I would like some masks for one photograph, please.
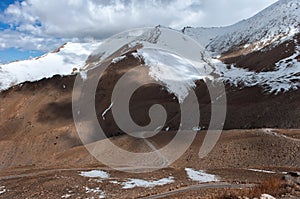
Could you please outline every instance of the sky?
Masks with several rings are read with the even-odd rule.
[[[160,25],[170,27],[176,29],[181,29],[186,26],[199,27],[225,26],[233,24],[239,21],[250,17],[275,2],[277,0],[43,0],[0,0],[0,63],[6,63],[16,60],[20,60],[38,56],[57,48],[66,42],[70,41],[77,42],[86,42],[106,38],[112,35],[132,28],[145,27]]]

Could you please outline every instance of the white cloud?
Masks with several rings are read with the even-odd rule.
[[[206,12],[207,13],[205,17],[204,19],[203,17],[202,25],[207,26],[211,26],[210,23],[214,26],[221,26],[230,25],[239,21],[243,19],[246,19],[252,16],[273,3],[274,3],[278,0],[218,0],[218,3],[212,3],[212,2],[208,0],[204,0],[205,4],[204,2],[203,8]]]
[[[100,39],[130,28],[161,25],[179,29],[185,26],[213,26],[228,25],[250,16],[274,2],[275,0],[192,0],[96,0],[51,0],[47,1],[35,0],[24,0],[23,2],[10,5],[5,11],[0,20],[11,25],[13,30],[1,32],[0,42],[6,46],[1,45],[0,49],[15,46],[20,47],[25,49],[36,50],[53,48],[57,43],[74,38],[81,40],[92,38]]]
[[[0,41],[0,49],[15,48],[23,50],[30,50],[47,51],[52,50],[58,46],[59,46],[65,42],[67,41],[64,39],[56,39],[49,37],[41,37],[36,35],[28,34],[11,30],[6,30],[1,32]]]

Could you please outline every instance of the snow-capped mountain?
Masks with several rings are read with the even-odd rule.
[[[280,0],[249,19],[237,23],[228,27],[212,28],[184,28],[182,32],[196,39],[202,45],[206,46],[207,50],[220,54],[224,53],[235,48],[249,48],[257,50],[261,49],[266,46],[273,43],[276,44],[289,39],[293,38],[294,35],[300,32],[300,2],[297,0]]]
[[[216,69],[206,60],[210,59],[205,55],[205,49],[198,45],[198,43],[188,37],[183,35],[179,32],[171,29],[158,26],[159,27],[141,29],[131,32],[126,32],[121,34],[102,43],[97,50],[94,51],[88,59],[85,69],[89,70],[95,67],[99,67],[100,62],[109,61],[115,64],[131,56],[133,56],[143,61],[149,71],[149,75],[154,79],[164,83],[166,86],[169,92],[176,95],[180,102],[182,102],[188,94],[188,91],[196,86],[195,81],[200,80],[211,79],[213,78],[211,73]]]
[[[271,93],[277,93],[296,89],[300,87],[299,78],[300,66],[299,62],[300,48],[299,41],[300,3],[296,0],[280,0],[253,17],[228,27],[212,28],[185,28],[182,32],[196,40],[201,44],[203,48],[188,39],[182,37],[173,30],[167,28],[157,27],[150,29],[138,29],[134,31],[122,33],[105,41],[90,44],[68,43],[58,50],[36,59],[16,62],[0,66],[0,89],[2,90],[26,81],[36,81],[46,77],[49,78],[56,74],[67,75],[84,70],[89,70],[95,67],[102,61],[107,59],[114,63],[124,60],[129,52],[143,60],[149,68],[149,76],[164,83],[167,87],[169,92],[175,94],[181,102],[187,94],[188,90],[195,87],[195,81],[215,78],[235,86],[249,87],[258,86]],[[216,58],[209,58],[212,54]]]
[[[240,22],[231,26],[216,28],[187,28],[183,29],[184,33],[192,37],[202,44],[211,55],[218,58],[213,60],[217,66],[217,72],[225,81],[235,85],[250,87],[257,86],[263,87],[265,91],[276,94],[282,91],[287,91],[292,89],[296,89],[300,87],[300,79],[299,75],[300,67],[300,2],[297,0],[280,0],[251,18]],[[225,65],[217,60],[221,60]]]
[[[50,78],[55,75],[69,75],[80,70],[85,64],[85,61],[92,51],[98,47],[99,43],[72,43],[70,42],[65,44],[56,50],[52,52],[46,54],[40,57],[28,60],[13,62],[8,64],[0,65],[0,90],[4,90],[9,88],[9,87],[17,85],[26,81],[35,81],[40,80],[44,78]]]

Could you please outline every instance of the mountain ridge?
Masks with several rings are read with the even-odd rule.
[[[244,82],[244,86],[251,86],[259,84],[267,88],[271,85],[265,82],[273,82],[273,84],[278,84],[277,76],[281,83],[285,81],[285,85],[280,88],[271,91],[276,93],[283,88],[295,89],[299,87],[297,71],[299,67],[300,51],[299,42],[300,3],[295,0],[282,0],[273,4],[251,18],[239,22],[231,26],[216,28],[185,28],[182,32],[203,44],[207,43],[205,54],[208,55],[206,59],[207,65],[214,65],[218,76],[223,78],[224,81],[230,81],[234,86]],[[163,46],[164,40],[170,40],[166,32],[174,30],[168,29],[162,33],[162,27],[158,26],[149,31],[144,32],[138,29],[128,35],[120,33],[117,37],[108,39],[110,45],[103,46],[104,41],[90,44],[70,43],[65,44],[64,47],[45,55],[38,59],[27,60],[0,66],[0,89],[3,90],[26,81],[36,81],[45,78],[50,78],[54,75],[68,75],[85,70],[89,69],[104,59],[112,55],[120,46],[129,44],[129,46],[124,46],[124,51],[132,49],[137,47],[136,43],[143,43],[155,47]],[[57,56],[61,56],[56,64],[49,62],[41,62],[51,56]],[[177,53],[189,56],[185,51],[189,51],[195,57],[195,53],[185,46]],[[187,44],[182,42],[177,47],[169,42],[169,48],[174,49]],[[25,75],[20,75],[18,71],[20,67]],[[49,71],[40,68],[46,65]],[[161,33],[155,36],[155,31]],[[286,75],[282,78],[281,72]],[[70,63],[64,62],[71,59]],[[69,49],[69,53],[63,53]],[[208,56],[214,56],[213,60]],[[208,74],[201,74],[208,77]],[[292,84],[288,88],[287,84]],[[274,25],[273,29],[269,28]],[[264,59],[268,56],[268,60]],[[100,46],[97,51],[97,46]]]
[[[207,50],[212,51],[218,54],[227,52],[233,47],[241,47],[250,43],[258,42],[264,40],[262,44],[257,44],[257,49],[260,49],[275,41],[285,39],[284,37],[292,36],[300,32],[300,2],[293,0],[281,0],[276,2],[250,18],[229,26],[224,27],[202,28],[187,28],[183,29],[184,33],[194,38],[207,48]]]

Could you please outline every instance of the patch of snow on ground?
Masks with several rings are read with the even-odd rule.
[[[276,198],[268,194],[262,194],[260,198],[261,199],[276,199]]]
[[[109,107],[105,110],[104,111],[102,114],[103,121],[104,119],[105,121],[105,116],[108,111],[112,108],[113,104],[113,102],[112,102]]]
[[[108,181],[111,183],[114,184],[120,184],[117,180]]]
[[[126,58],[126,55],[124,55],[113,59],[112,62],[113,63],[117,63],[121,61]]]
[[[69,194],[64,194],[66,195],[61,196],[61,198],[69,198],[73,195]]]
[[[82,79],[82,80],[86,80],[87,78],[87,71],[82,71],[81,70],[80,75]]]
[[[190,168],[185,168],[185,172],[186,171],[188,176],[191,180],[196,181],[203,183],[208,182],[214,182],[218,181],[217,177],[215,175],[209,174],[205,172],[202,170],[196,171]]]
[[[201,131],[201,127],[197,126],[199,127],[193,127],[192,130],[195,131]]]
[[[88,194],[92,193],[99,196],[100,199],[107,197],[106,196],[104,191],[100,190],[100,188],[98,187],[94,189],[86,187],[85,188],[87,194]]]
[[[147,48],[149,49],[142,49],[138,50],[139,56],[143,58],[146,65],[150,67],[149,75],[155,79],[164,83],[167,87],[169,92],[177,96],[179,102],[183,102],[188,95],[189,94],[189,90],[195,87],[195,80],[204,80],[207,78],[212,78],[209,74],[210,70],[206,70],[207,65],[203,60],[203,63],[199,63],[196,65],[189,60],[185,58],[167,51],[155,49]]]
[[[39,58],[9,63],[10,64],[0,65],[0,90],[5,90],[12,86],[28,81],[36,81],[40,80],[44,78],[50,78],[55,75],[69,75],[73,73],[73,69],[76,68],[77,70],[83,67],[87,58],[90,54],[99,44],[93,43],[68,43],[63,47],[61,48],[59,52],[55,52],[49,53]]]
[[[128,181],[120,183],[122,184],[124,189],[129,189],[137,187],[143,187],[147,188],[150,187],[161,186],[175,182],[173,177],[167,177],[169,178],[164,178],[159,180],[151,181],[144,180],[140,179],[129,179]]]
[[[78,175],[80,175],[84,177],[97,178],[108,179],[110,177],[109,173],[105,172],[106,171],[96,170],[91,170],[93,171],[82,172]]]
[[[2,194],[6,192],[7,191],[5,186],[0,186],[0,194]]]
[[[247,170],[256,172],[265,173],[274,174],[277,172],[264,170],[254,169],[249,169]]]

